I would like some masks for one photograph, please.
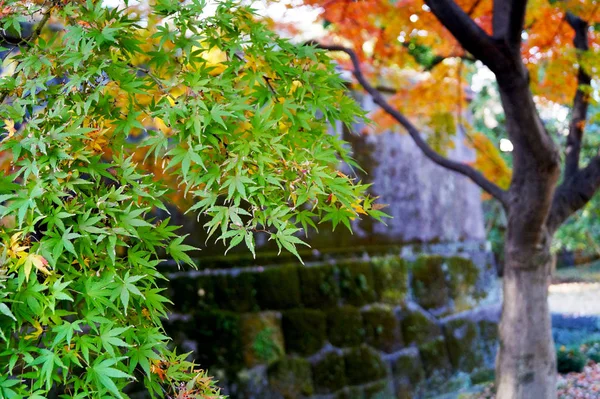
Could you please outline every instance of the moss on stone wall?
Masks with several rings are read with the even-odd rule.
[[[320,359],[314,364],[312,369],[313,373],[313,379],[316,393],[332,393],[341,389],[347,385],[345,369],[344,357],[336,352],[330,352]]]
[[[327,313],[327,333],[329,341],[335,346],[340,347],[348,347],[357,346],[363,341],[364,333],[362,317],[360,311],[356,308],[349,306],[343,306],[338,308],[332,309]]]
[[[175,309],[176,309],[181,313],[187,313],[192,312],[198,309],[198,291],[196,279],[191,278],[188,276],[180,276],[169,281],[170,289],[170,294],[169,298],[173,301]]]
[[[477,327],[475,323],[469,320],[463,319],[455,319],[447,322],[444,326],[444,331],[449,357],[454,370],[469,372],[482,365],[483,359],[478,347],[478,340]]]
[[[420,345],[418,347],[426,377],[438,377],[442,376],[446,377],[451,374],[451,365],[447,351],[446,343],[442,336]]]
[[[382,307],[373,307],[362,312],[363,322],[365,333],[366,343],[375,348],[385,352],[390,353],[402,347],[402,340],[398,321],[390,308]]]
[[[411,285],[413,290],[413,295],[417,303],[426,309],[433,309],[440,308],[447,304],[449,299],[448,291],[445,274],[443,269],[444,261],[443,257],[435,255],[431,256],[420,256],[415,262],[413,266],[413,276]]]
[[[412,349],[398,356],[391,362],[392,372],[395,380],[409,386],[414,387],[421,383],[425,378],[424,370],[423,367],[419,352],[415,348],[410,348]]]
[[[234,372],[239,370],[243,366],[242,351],[242,346],[240,326],[240,315],[231,312],[221,311],[203,311],[197,313],[194,317],[196,330],[193,334],[189,334],[188,338],[195,340],[197,345],[197,350],[195,354],[197,362],[205,367],[210,367],[214,366],[225,369],[229,372]]]
[[[219,275],[213,276],[215,299],[221,309],[229,310],[241,313],[244,312],[249,312],[257,310],[256,295],[256,290],[254,286],[255,273],[250,273],[244,272],[236,276],[226,275]]]
[[[385,364],[377,352],[364,344],[359,347],[353,348],[346,353],[344,358],[345,362],[346,377],[349,384],[353,385],[357,385],[380,380],[386,377],[387,373]]]
[[[280,315],[275,312],[265,312],[261,313],[252,313],[241,315],[241,327],[243,351],[244,362],[247,367],[252,367],[261,363],[270,363],[276,360],[285,352],[284,347],[283,332],[282,334]]]
[[[402,311],[401,329],[404,341],[407,345],[411,343],[422,343],[441,335],[441,329],[437,324],[436,320],[419,310],[406,310]]]
[[[273,310],[294,308],[300,306],[301,301],[299,275],[297,266],[290,265],[281,267],[269,268],[255,276],[256,281],[255,285],[258,305],[263,310]]]
[[[408,265],[406,261],[398,256],[385,256],[371,259],[374,280],[375,290],[380,302],[396,305],[404,302],[408,292]]]
[[[473,307],[477,300],[484,298],[486,294],[478,285],[480,270],[470,259],[454,256],[446,259],[446,263],[448,271],[448,285],[451,298],[455,301],[455,311],[462,311]]]
[[[394,394],[393,389],[390,384],[387,380],[383,380],[367,385],[364,389],[364,399],[391,399]]]
[[[339,286],[336,280],[334,265],[321,265],[323,266],[303,267],[299,267],[299,273],[301,288],[302,303],[307,307],[321,308],[321,309],[337,305],[340,297],[340,291]]]
[[[300,358],[288,357],[284,357],[268,367],[267,374],[270,386],[276,392],[282,395],[284,399],[294,399],[312,395],[314,391],[311,368],[310,364],[307,360]]]
[[[374,284],[371,266],[367,261],[345,261],[338,264],[340,284],[342,297],[346,303],[356,306],[361,306],[376,301],[376,295],[374,289]]]
[[[283,312],[282,325],[284,336],[284,340],[287,352],[307,356],[311,355],[317,351],[323,346],[326,339],[326,317],[324,313],[318,310],[306,309],[294,309]]]

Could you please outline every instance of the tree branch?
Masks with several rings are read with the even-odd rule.
[[[378,105],[405,128],[415,143],[428,158],[439,165],[468,177],[476,184],[491,195],[497,199],[506,207],[507,205],[507,192],[502,189],[486,178],[478,171],[468,165],[447,159],[436,152],[430,147],[422,137],[418,129],[400,112],[389,104],[385,99],[382,94],[369,83],[361,71],[360,64],[357,54],[351,49],[337,45],[323,45],[312,42],[319,48],[331,51],[337,51],[346,53],[351,59],[354,68],[353,74],[362,87],[370,94],[376,104]]]
[[[556,189],[547,223],[550,231],[554,231],[570,216],[588,203],[600,187],[600,156],[595,156],[586,167],[580,170],[569,179],[565,181]]]
[[[494,38],[505,44],[509,48],[513,51],[520,51],[521,36],[523,28],[526,8],[527,0],[494,0],[493,11],[493,26]]]
[[[46,11],[43,13],[42,18],[33,31],[30,36],[24,39],[20,38],[25,41],[23,43],[27,44],[32,43],[36,41],[40,35],[44,27],[49,20],[53,9],[53,7],[48,7]],[[0,93],[0,104],[2,104],[8,96],[9,91],[7,90]],[[20,70],[17,68],[16,72],[12,75],[15,77],[19,74]]]
[[[471,19],[467,13],[463,10],[452,0],[425,0],[426,3],[437,18],[452,34],[466,50],[486,65],[494,72],[505,70],[510,61],[500,49],[492,37],[491,37]]]
[[[572,113],[566,145],[566,153],[564,179],[568,180],[579,171],[579,162],[585,123],[589,104],[589,98],[583,87],[589,87],[591,83],[591,78],[580,63],[578,71],[577,87],[575,95],[573,100]],[[588,37],[588,23],[580,18],[567,12],[566,19],[569,24],[575,31],[574,45],[578,52],[578,58],[582,57],[580,53],[589,50]]]

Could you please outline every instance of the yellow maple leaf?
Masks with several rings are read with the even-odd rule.
[[[39,322],[40,321],[34,320],[32,324],[35,329],[32,333],[25,336],[24,339],[28,340],[35,339],[36,339],[45,331]]]
[[[8,132],[8,136],[9,138],[14,136],[14,135],[17,131],[14,125],[15,125],[13,120],[11,120],[5,119],[4,122],[6,131]]]

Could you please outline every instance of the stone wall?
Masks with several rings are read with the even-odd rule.
[[[193,350],[196,361],[218,379],[224,391],[233,398],[418,398],[452,390],[456,381],[467,384],[488,374],[493,365],[496,343],[496,316],[482,315],[473,310],[494,299],[489,277],[495,273],[488,264],[478,265],[465,257],[432,255],[410,256],[386,255],[348,260],[315,262],[309,265],[293,264],[270,266],[260,266],[171,273],[170,293],[176,312],[167,324],[169,332],[183,349]]]

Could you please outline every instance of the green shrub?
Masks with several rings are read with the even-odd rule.
[[[585,366],[587,362],[587,358],[579,349],[575,348],[567,348],[563,346],[558,349],[556,354],[557,364],[557,371],[562,374],[573,372],[581,372]]]
[[[600,363],[600,342],[596,341],[591,341],[584,344],[583,344],[581,349],[588,359],[592,360],[595,363]]]

